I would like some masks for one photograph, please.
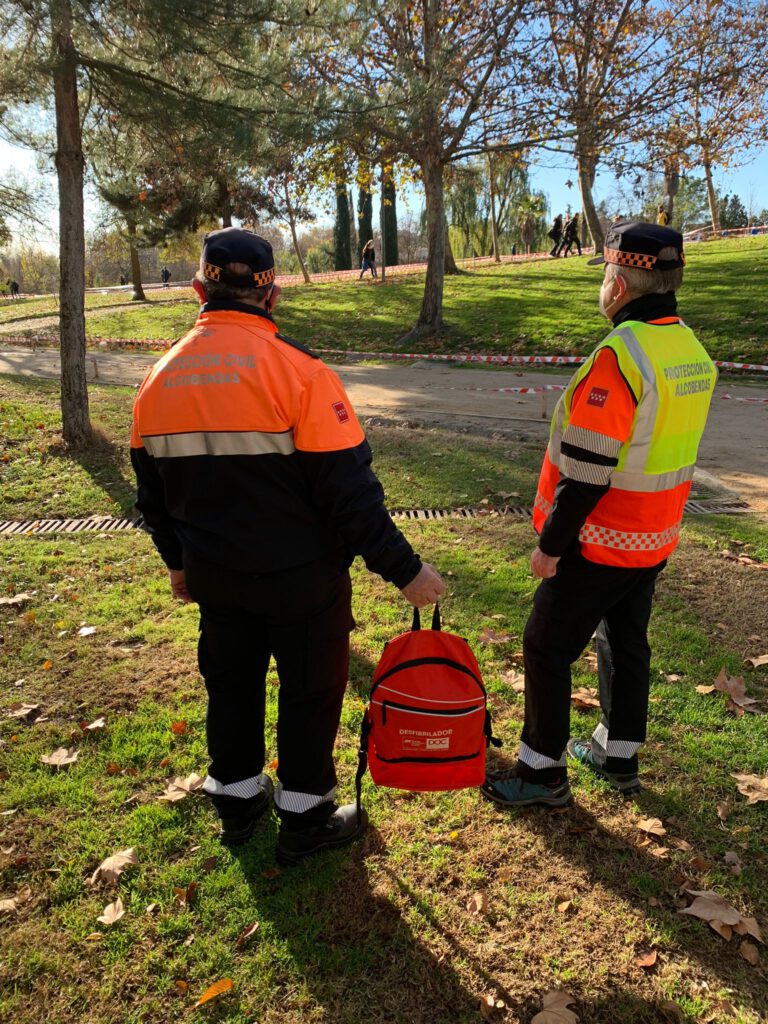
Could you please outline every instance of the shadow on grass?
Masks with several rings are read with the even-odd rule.
[[[136,497],[135,485],[131,479],[125,479],[126,465],[126,455],[125,446],[117,445],[99,426],[94,426],[90,442],[78,448],[73,448],[62,443],[51,447],[50,454],[71,459],[80,465],[98,487],[108,490],[110,497],[119,504],[122,516],[131,516],[135,514],[134,504]],[[129,467],[128,471],[132,479],[132,474]]]

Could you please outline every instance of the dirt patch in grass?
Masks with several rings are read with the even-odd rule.
[[[662,578],[660,585],[684,600],[702,623],[702,627],[712,638],[747,657],[768,652],[768,572],[721,557],[702,545],[691,541],[684,541],[673,557],[672,567]],[[762,641],[749,640],[758,635]]]

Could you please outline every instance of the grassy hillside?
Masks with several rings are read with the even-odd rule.
[[[445,318],[451,329],[430,347],[438,351],[488,351],[530,353],[586,353],[605,332],[606,324],[597,307],[601,271],[577,257],[470,270],[445,282]],[[689,245],[685,286],[680,294],[680,310],[714,357],[767,361],[768,355],[768,290],[765,285],[768,268],[768,238],[757,237]],[[276,316],[283,332],[315,347],[371,351],[412,351],[413,344],[402,345],[398,340],[417,319],[424,281],[422,275],[390,279],[386,284],[356,281],[293,287],[283,293]],[[121,296],[88,296],[88,332],[93,337],[157,339],[177,338],[192,324],[197,307],[192,293],[176,289],[177,301],[169,301],[168,292],[143,304],[119,302]],[[55,324],[8,322],[8,316],[21,316],[21,303],[10,314],[6,303],[0,309],[0,334],[55,330]],[[51,300],[30,300],[30,314],[39,319],[51,314]]]

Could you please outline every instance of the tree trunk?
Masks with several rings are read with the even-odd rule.
[[[385,202],[386,200],[385,191],[384,170],[382,168],[382,187],[380,209],[380,231],[381,253],[381,279],[382,283],[386,281],[387,249],[387,225],[385,215]]]
[[[383,193],[385,201],[384,212],[384,218],[386,222],[386,246],[385,255],[386,265],[395,266],[399,264],[397,221],[396,190],[394,182],[389,178],[383,186]]]
[[[363,186],[360,186],[358,196],[358,211],[357,215],[358,227],[357,261],[359,266],[362,260],[362,251],[367,242],[373,238],[372,215],[373,208],[372,193],[368,192]]]
[[[287,182],[284,182],[284,194],[288,216],[293,245],[301,270],[305,284],[310,284],[311,280],[299,246],[296,227],[296,220],[294,210],[290,198]]]
[[[83,200],[84,158],[82,150],[82,133],[78,104],[76,53],[71,33],[72,25],[71,0],[53,0],[51,6],[53,73],[57,145],[55,160],[58,180],[60,253],[60,333],[62,430],[65,443],[75,447],[84,445],[91,437],[85,358],[85,321],[84,312],[85,282],[84,267],[85,261]]]
[[[493,254],[495,262],[501,263],[498,239],[498,231],[496,214],[495,187],[491,157],[490,152],[487,158],[488,164],[490,204],[490,208]]]
[[[442,330],[442,312],[446,250],[446,222],[444,202],[442,166],[436,161],[422,164],[422,171],[426,203],[428,258],[424,293],[419,318],[412,334],[417,337],[433,336]]]
[[[444,231],[445,242],[444,273],[450,275],[456,275],[461,273],[456,263],[451,244],[447,221],[447,218],[444,217],[445,230]]]
[[[594,157],[577,154],[579,184],[582,202],[583,214],[589,228],[596,254],[603,252],[604,236],[593,197],[592,190],[595,175],[596,165]]]
[[[336,216],[334,224],[334,269],[339,270],[352,270],[352,250],[350,246],[350,234],[349,211],[346,184],[341,178],[336,180]]]
[[[711,214],[713,231],[719,233],[721,229],[717,202],[717,198],[712,177],[712,167],[711,162],[707,156],[703,161],[710,213]]]
[[[219,201],[222,224],[222,228],[232,227],[232,200],[229,191],[228,182],[221,177],[218,181]]]
[[[347,195],[349,214],[350,251],[351,256],[357,252],[357,239],[356,218],[353,193],[349,188]]]
[[[135,224],[129,222],[127,227],[129,238],[129,245],[131,269],[132,290],[131,301],[147,301],[143,288],[141,276],[141,269],[138,251],[135,240],[136,230]]]

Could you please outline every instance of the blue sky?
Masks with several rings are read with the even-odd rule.
[[[747,208],[756,214],[768,207],[768,147],[749,153],[750,159],[742,167],[725,171],[717,170],[715,174],[716,187],[722,191],[738,193]],[[547,153],[541,163],[531,166],[531,177],[534,187],[547,195],[551,213],[564,212],[567,204],[576,209],[580,206],[575,168],[565,157],[554,157]],[[5,178],[10,171],[33,179],[38,176],[36,154],[0,139],[0,177]],[[46,216],[47,231],[35,225],[26,232],[29,241],[53,249],[56,243],[57,214],[56,209],[56,180],[52,171],[42,176],[46,195],[50,200],[50,209]],[[609,196],[616,188],[612,175],[605,173],[598,174],[595,190],[596,201]],[[86,214],[87,228],[95,228],[99,217],[98,206],[93,196],[86,198]],[[414,195],[407,198],[413,213],[419,214],[420,196]],[[374,201],[374,220],[378,215],[378,202]],[[570,180],[574,185],[569,189],[565,183]]]

